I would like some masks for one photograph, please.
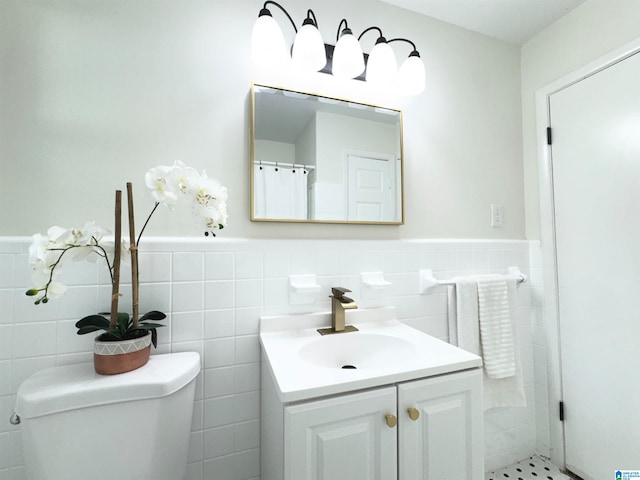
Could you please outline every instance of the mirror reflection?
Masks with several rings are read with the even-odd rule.
[[[402,164],[402,116],[400,111],[255,84],[252,90],[253,121],[252,130],[252,220],[340,223],[376,223],[399,224],[403,223]]]

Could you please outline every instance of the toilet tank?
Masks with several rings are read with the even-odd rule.
[[[34,480],[181,480],[185,475],[192,418],[196,377],[200,369],[200,357],[195,351],[162,355],[153,355],[145,366],[131,372],[110,376],[96,375],[92,363],[49,368],[30,376],[20,387],[17,394],[16,412],[20,417],[23,441],[23,450],[28,477]]]

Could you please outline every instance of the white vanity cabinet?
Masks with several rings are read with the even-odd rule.
[[[398,384],[399,432],[398,430],[399,480],[442,480],[446,479],[469,480],[480,480],[484,478],[484,450],[482,396],[482,369],[471,370]]]
[[[481,395],[482,379],[481,369],[473,369],[369,390],[291,404],[281,404],[275,397],[263,402],[262,461],[262,480],[397,480],[481,480],[484,474]],[[268,396],[268,388],[262,391]],[[268,413],[264,407],[273,409]]]
[[[397,442],[396,427],[393,422],[396,418],[396,388],[389,387],[355,394],[348,394],[329,399],[313,401],[285,407],[284,416],[284,479],[326,480],[355,479],[361,480],[395,479],[397,474]],[[390,423],[395,426],[389,427],[386,423],[385,415],[391,415]]]
[[[401,323],[392,308],[349,310],[346,323],[356,326],[358,331],[333,335],[320,335],[317,330],[332,324],[331,312],[264,317],[260,320],[260,341],[262,346],[261,401],[261,480],[482,480],[484,475],[482,395],[482,362],[479,357]]]

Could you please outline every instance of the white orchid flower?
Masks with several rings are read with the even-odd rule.
[[[73,236],[72,229],[70,229],[58,226],[53,226],[48,229],[47,234],[49,241],[53,244],[57,246],[63,246],[73,244]]]
[[[120,257],[122,262],[126,264],[130,263],[130,245],[128,240],[122,239],[121,242]],[[114,241],[111,240],[107,241],[103,241],[101,244],[102,248],[106,251],[108,260],[111,265],[113,265],[114,259]]]
[[[38,289],[44,289],[49,281],[51,277],[51,270],[45,269],[34,269],[31,277],[31,281],[34,286]]]
[[[223,219],[221,215],[219,210],[209,207],[197,207],[194,209],[194,213],[196,216],[196,223],[199,228],[207,233],[209,232],[213,233],[213,231],[219,229],[221,224],[224,225],[222,222]]]
[[[29,261],[33,271],[32,282],[36,286],[25,293],[30,296],[40,296],[34,303],[44,303],[63,294],[67,287],[56,280],[63,263],[68,259],[76,261],[81,260],[96,261],[100,258],[105,258],[111,274],[114,268],[114,241],[103,241],[103,237],[111,232],[88,221],[82,228],[66,228],[59,226],[53,226],[47,231],[47,235],[37,234],[33,236],[33,241],[29,248]],[[145,183],[156,203],[146,221],[151,218],[160,202],[172,209],[182,198],[192,202],[192,210],[198,225],[206,235],[213,234],[214,230],[222,228],[227,225],[227,189],[218,181],[208,177],[204,170],[201,174],[177,159],[172,166],[158,166],[147,171],[145,175]],[[128,241],[122,240],[120,261],[129,262],[131,250]],[[138,238],[142,235],[143,228]]]
[[[176,187],[168,178],[171,174],[171,167],[162,166],[158,166],[146,172],[145,177],[145,184],[151,191],[151,193],[155,201],[163,204],[172,209],[178,200],[178,192]]]
[[[38,233],[32,236],[33,240],[29,248],[29,264],[33,266],[40,265],[46,265],[47,255],[47,246],[49,243],[49,237]]]
[[[67,286],[61,283],[54,280],[50,282],[47,292],[47,298],[52,299],[58,298],[64,294],[67,290]]]
[[[175,191],[178,191],[183,194],[187,194],[191,192],[200,176],[196,170],[190,167],[187,167],[184,163],[179,160],[176,160],[167,177],[167,181],[171,184]]]

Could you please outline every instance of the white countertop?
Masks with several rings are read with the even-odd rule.
[[[321,336],[316,329],[331,325],[331,313],[262,317],[260,324],[260,342],[280,399],[285,403],[369,388],[475,368],[481,367],[482,362],[480,357],[417,330],[398,321],[393,308],[347,310],[347,324],[356,326],[360,331]],[[342,365],[354,365],[356,369],[342,369]]]

